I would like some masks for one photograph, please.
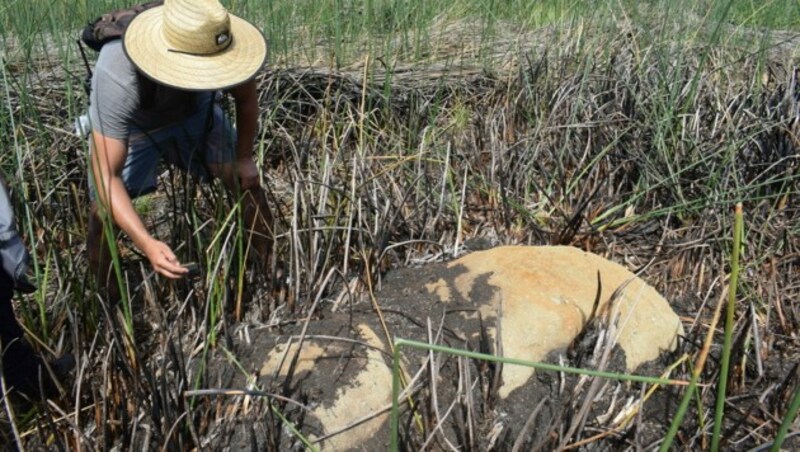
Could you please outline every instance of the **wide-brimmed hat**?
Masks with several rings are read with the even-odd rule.
[[[232,87],[250,79],[264,64],[267,49],[265,38],[259,29],[247,21],[230,13],[216,0],[165,0],[164,5],[144,11],[136,16],[128,26],[123,37],[123,43],[126,54],[138,69],[151,79],[165,85],[187,90],[214,90]]]

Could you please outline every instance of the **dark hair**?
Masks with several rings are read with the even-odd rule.
[[[137,69],[136,73],[139,96],[139,109],[146,111],[165,107],[163,104],[164,99],[170,99],[170,105],[165,106],[171,108],[184,108],[184,112],[188,114],[194,110],[196,101],[196,93],[166,86],[155,81],[145,75]]]

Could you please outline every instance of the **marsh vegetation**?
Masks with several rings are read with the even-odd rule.
[[[492,244],[568,244],[625,264],[660,291],[682,316],[687,335],[668,364],[671,378],[689,381],[703,350],[709,354],[672,447],[689,450],[711,447],[715,424],[725,450],[744,450],[772,444],[782,424],[789,426],[797,410],[800,310],[800,95],[797,46],[800,41],[800,4],[792,2],[704,1],[639,2],[517,1],[464,0],[441,2],[387,0],[226,2],[232,10],[262,25],[271,47],[269,66],[258,76],[262,112],[258,159],[278,218],[274,262],[247,267],[236,199],[165,169],[161,192],[140,202],[141,212],[184,261],[199,262],[201,278],[170,284],[155,276],[136,250],[121,240],[119,262],[128,279],[122,309],[109,310],[97,300],[87,272],[84,240],[87,220],[86,140],[73,132],[73,123],[86,109],[83,62],[76,41],[81,24],[123,1],[9,1],[0,6],[0,109],[0,167],[14,187],[21,229],[33,253],[40,291],[18,299],[17,312],[37,346],[49,357],[70,351],[80,359],[74,382],[62,398],[24,413],[7,408],[5,441],[28,447],[98,450],[152,446],[174,451],[207,446],[216,427],[238,416],[241,395],[213,397],[186,392],[214,388],[207,366],[221,359],[246,376],[231,343],[249,327],[274,331],[322,313],[333,305],[368,303],[386,270],[446,260],[465,252],[464,242],[477,239]],[[618,432],[594,419],[573,431],[553,424],[550,447],[564,445],[651,449],[663,443],[684,388],[658,388],[666,415],[644,445],[636,441],[637,422]],[[255,398],[274,449],[312,446],[282,400]],[[716,307],[735,289],[730,348],[723,348],[723,320],[716,324],[709,347],[703,348]],[[730,289],[735,204],[742,203],[743,227],[738,287]],[[717,384],[724,360],[730,362],[724,417],[716,423]],[[426,437],[424,429],[403,435],[410,449]],[[564,426],[572,405],[564,407]]]

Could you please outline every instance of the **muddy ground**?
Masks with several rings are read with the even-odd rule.
[[[570,449],[612,451],[625,449],[650,450],[657,448],[667,432],[682,395],[682,387],[655,387],[651,385],[591,378],[539,370],[529,382],[502,400],[496,392],[502,378],[502,365],[436,353],[437,384],[432,385],[432,376],[425,372],[413,397],[415,409],[402,408],[400,438],[404,450],[447,450],[453,446],[463,450],[541,450]],[[323,437],[327,431],[309,411],[317,407],[331,405],[343,389],[358,385],[359,374],[366,368],[364,324],[381,339],[386,370],[392,367],[381,317],[392,336],[496,355],[498,345],[487,335],[484,321],[476,317],[478,303],[458,297],[454,302],[444,304],[424,286],[440,279],[451,280],[463,270],[447,268],[444,262],[391,270],[376,284],[375,303],[363,295],[361,302],[331,311],[336,299],[322,301],[312,317],[273,327],[236,326],[232,331],[231,350],[252,379],[232,367],[230,355],[216,360],[210,370],[218,388],[253,388],[290,399],[306,408],[272,399],[275,407],[305,436],[312,439]],[[246,402],[225,403],[228,421],[210,436],[215,448],[224,446],[234,450],[304,450],[302,442],[269,413],[264,397],[255,396]],[[797,362],[780,353],[775,353],[763,364],[767,370],[763,378],[738,391],[725,426],[733,436],[761,405],[754,398],[760,393],[776,404],[789,394],[786,387],[777,393],[774,382],[790,378]],[[260,374],[268,353],[305,334],[306,342],[321,344],[328,354],[310,367],[299,366],[294,375]],[[594,368],[593,349],[598,332],[590,328],[569,349],[552,352],[546,362],[566,366]],[[380,427],[366,439],[349,435],[363,426],[359,425],[335,435],[351,450],[387,450],[389,442],[388,410],[374,412]],[[637,369],[635,374],[658,377],[684,354],[694,352],[701,338],[696,335],[681,337],[678,348]],[[409,375],[427,365],[425,352],[408,349],[404,354]],[[674,301],[673,307],[683,320],[697,317],[696,305],[687,299]],[[605,370],[626,373],[624,352],[617,345]],[[699,434],[690,414],[678,440],[693,442],[691,436]],[[470,295],[473,300],[490,299],[493,288],[487,284],[478,284]],[[644,398],[643,410],[632,415],[630,422],[621,427],[620,415]],[[342,444],[326,440],[312,443],[328,450],[342,450]],[[729,446],[729,450],[746,450],[747,439],[740,444]],[[284,369],[290,367],[294,352],[284,356]],[[790,438],[784,447],[799,447],[800,441]],[[475,249],[487,247],[488,241],[472,243]]]

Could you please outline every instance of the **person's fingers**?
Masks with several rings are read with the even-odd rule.
[[[179,261],[170,248],[162,242],[158,242],[156,245],[156,251],[152,260],[152,264],[156,272],[170,279],[178,279],[183,277],[187,274],[189,270],[181,265]]]
[[[167,278],[175,280],[180,279],[184,276],[183,275],[177,274],[169,271],[165,269],[161,269],[157,272],[161,275]]]
[[[170,248],[165,244],[162,243],[159,251],[167,264],[171,264],[175,266],[179,266],[180,264],[177,258]]]
[[[177,265],[169,264],[171,265],[161,265],[156,269],[158,273],[168,278],[173,279],[179,279],[185,277],[189,271],[184,267]]]

